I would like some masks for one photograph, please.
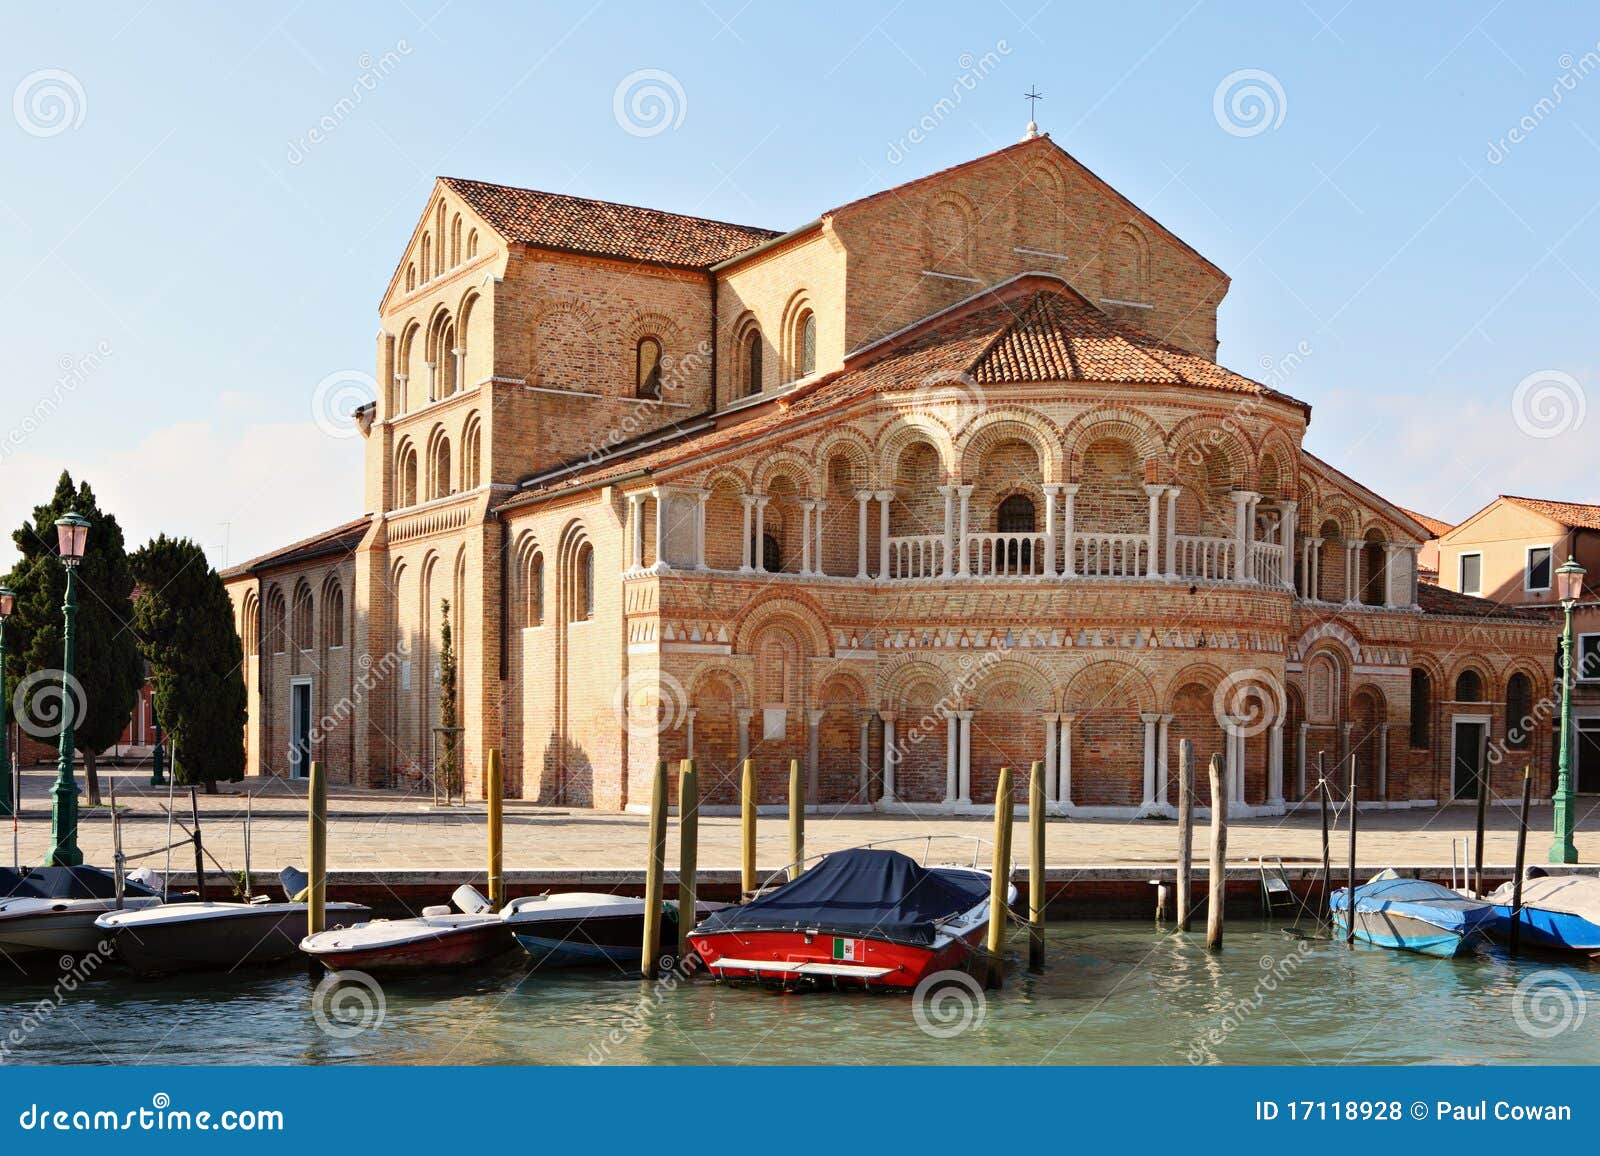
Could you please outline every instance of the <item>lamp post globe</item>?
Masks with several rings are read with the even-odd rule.
[[[1571,555],[1555,572],[1557,595],[1563,607],[1564,621],[1561,643],[1561,710],[1557,786],[1552,798],[1554,836],[1548,857],[1550,863],[1573,864],[1579,862],[1574,840],[1574,818],[1571,761],[1572,617],[1573,609],[1582,596],[1585,569]]]

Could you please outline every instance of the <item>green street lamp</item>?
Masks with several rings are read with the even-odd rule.
[[[7,744],[9,721],[9,714],[6,706],[7,700],[5,674],[5,625],[15,608],[15,592],[8,587],[0,586],[0,816],[11,817],[14,813],[18,801],[12,798],[13,780]]]
[[[1570,759],[1572,658],[1572,611],[1582,595],[1583,579],[1587,571],[1570,556],[1555,572],[1557,595],[1563,606],[1565,619],[1561,645],[1561,676],[1562,688],[1557,789],[1553,797],[1554,840],[1549,851],[1548,862],[1573,865],[1579,861],[1574,841],[1574,817]]]
[[[83,557],[89,529],[89,521],[72,511],[56,521],[59,558],[66,571],[66,587],[63,605],[64,625],[64,651],[62,677],[62,723],[58,751],[58,775],[52,790],[53,802],[52,845],[48,862],[56,866],[80,866],[84,861],[77,843],[78,816],[77,789],[73,770],[74,730],[74,658],[76,603],[75,572]]]

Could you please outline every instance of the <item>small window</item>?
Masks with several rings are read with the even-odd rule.
[[[1525,572],[1525,590],[1530,591],[1548,591],[1551,586],[1551,575],[1552,549],[1548,547],[1530,547],[1527,551],[1527,558]]]
[[[783,566],[783,560],[781,548],[777,537],[770,533],[764,533],[762,540],[762,550],[763,568],[769,573],[781,573]]]
[[[1574,673],[1576,678],[1581,681],[1600,681],[1600,634],[1588,633],[1579,635],[1576,639],[1573,653]],[[1560,659],[1558,644],[1557,663],[1559,669]]]
[[[754,395],[760,393],[763,385],[763,356],[761,335],[759,330],[752,330],[745,339],[745,355],[746,395]]]
[[[661,366],[662,350],[660,342],[654,338],[646,337],[639,341],[636,352],[636,390],[638,398],[661,400]]]
[[[1001,533],[1032,533],[1035,528],[1035,510],[1033,502],[1024,494],[1015,494],[1006,498],[1000,503],[997,513],[997,531]]]
[[[1536,724],[1532,715],[1533,707],[1533,690],[1531,681],[1526,674],[1519,672],[1512,675],[1507,684],[1506,711],[1506,744],[1509,750],[1527,750],[1531,745],[1531,729]]]
[[[325,589],[323,609],[323,637],[326,646],[331,649],[343,648],[345,641],[344,616],[344,600],[341,586],[335,582],[329,584]]]
[[[1481,677],[1474,671],[1469,669],[1461,673],[1458,677],[1455,689],[1455,702],[1480,702],[1483,698],[1483,686]]]
[[[799,359],[799,375],[803,377],[811,375],[816,369],[816,321],[814,313],[807,313],[801,323]]]
[[[1482,575],[1482,558],[1480,553],[1470,553],[1459,556],[1459,582],[1460,592],[1469,595],[1480,595],[1482,591],[1481,581]]]
[[[574,571],[575,588],[574,592],[573,619],[587,621],[593,617],[594,609],[594,567],[592,546],[586,544],[581,547],[575,562]]]
[[[1426,670],[1413,668],[1411,672],[1410,733],[1410,747],[1415,750],[1425,750],[1431,748],[1431,681]]]

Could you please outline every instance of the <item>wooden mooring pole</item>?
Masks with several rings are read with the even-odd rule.
[[[1011,872],[1011,843],[1014,800],[1011,768],[1002,766],[996,790],[991,894],[987,935],[987,986],[998,988],[1003,985],[1005,936]]]
[[[652,785],[645,895],[645,903],[641,963],[641,977],[648,980],[655,976],[661,935],[661,910],[663,898],[668,800],[668,763],[663,759],[658,764]]]
[[[679,795],[680,838],[677,959],[680,965],[687,959],[690,948],[688,936],[696,921],[697,900],[698,818],[699,795],[697,770],[694,759],[683,759],[680,766]]]
[[[1211,796],[1211,840],[1209,874],[1209,897],[1207,919],[1207,948],[1214,951],[1222,949],[1226,895],[1226,861],[1228,801],[1221,754],[1212,754],[1208,767]]]
[[[1489,788],[1489,776],[1486,758],[1480,750],[1480,767],[1476,779],[1477,794],[1476,807],[1476,843],[1474,851],[1475,870],[1474,885],[1474,892],[1480,900],[1484,894],[1484,849]]]
[[[1330,799],[1330,792],[1324,770],[1324,751],[1319,751],[1317,757],[1318,786],[1321,821],[1322,883],[1322,908],[1328,911],[1331,895]]]
[[[1357,864],[1358,807],[1357,802],[1357,764],[1353,751],[1350,756],[1349,787],[1347,798],[1349,837],[1349,857],[1347,881],[1347,921],[1346,944],[1354,944],[1356,928],[1356,901],[1355,897]]]
[[[488,755],[485,782],[485,789],[487,805],[488,863],[487,883],[490,904],[497,911],[506,903],[503,868],[503,775],[501,754],[498,748],[491,748]]]
[[[1178,850],[1176,872],[1176,917],[1178,929],[1186,933],[1190,931],[1193,902],[1192,897],[1194,782],[1194,750],[1192,740],[1186,738],[1180,741],[1178,791]]]
[[[307,910],[309,934],[315,935],[325,929],[327,870],[326,844],[327,832],[327,782],[325,769],[319,761],[311,761],[308,800],[309,831],[308,870],[310,877]]]
[[[746,758],[743,763],[741,781],[741,896],[748,897],[756,888],[756,834],[757,812],[757,783],[754,760]]]
[[[1032,763],[1029,784],[1028,814],[1030,843],[1029,970],[1035,973],[1043,973],[1045,956],[1046,862],[1046,798],[1043,761],[1036,760]]]
[[[788,793],[790,864],[788,875],[791,882],[802,872],[805,853],[804,825],[805,821],[805,779],[799,759],[792,759],[790,763]]]
[[[1522,901],[1524,878],[1527,834],[1531,792],[1531,766],[1524,771],[1516,846],[1511,921],[1508,948],[1511,957],[1517,957],[1520,945],[1520,927],[1522,920]]]
[[[196,788],[191,787],[191,818],[193,826],[192,843],[193,841],[196,869],[198,900],[204,902],[207,898],[207,890],[205,878],[204,853]],[[172,774],[176,774],[176,759]]]

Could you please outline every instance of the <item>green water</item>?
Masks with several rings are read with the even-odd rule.
[[[1300,944],[1273,925],[1234,923],[1222,955],[1208,955],[1197,941],[1130,922],[1072,922],[1051,926],[1046,974],[1032,977],[1013,959],[1006,986],[977,1000],[953,987],[923,1004],[925,1031],[910,996],[826,993],[782,994],[722,987],[704,980],[652,984],[594,973],[535,971],[516,953],[496,965],[447,977],[385,981],[377,991],[355,984],[315,986],[299,968],[142,980],[108,967],[41,1015],[39,1001],[53,1002],[54,971],[10,978],[0,999],[0,1063],[368,1064],[911,1064],[1463,1063],[1508,1062],[1588,1063],[1600,1061],[1600,969],[1543,959],[1509,960],[1498,950],[1452,961],[1324,942]]]

